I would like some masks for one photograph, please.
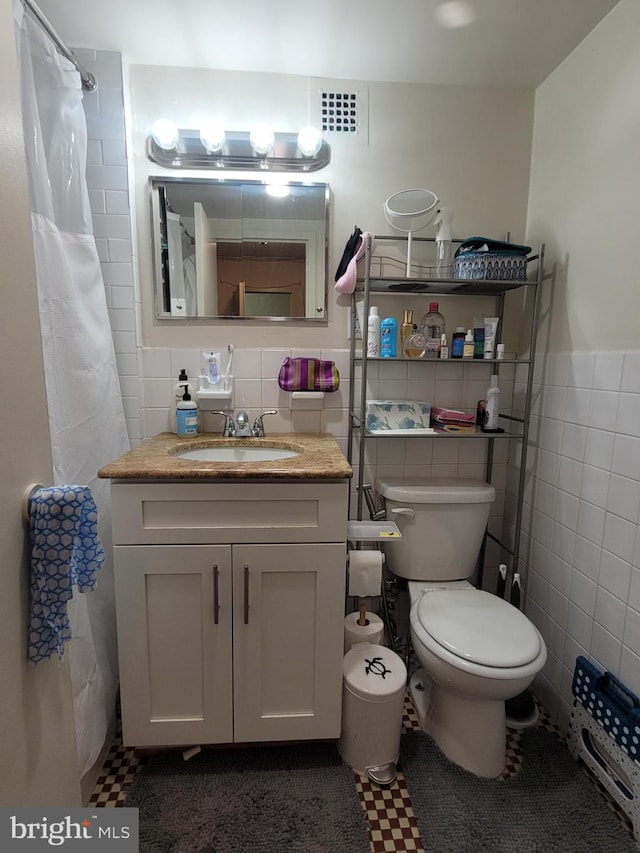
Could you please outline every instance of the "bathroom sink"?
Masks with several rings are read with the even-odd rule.
[[[258,447],[254,445],[249,446],[235,445],[231,446],[219,445],[180,451],[175,455],[179,458],[209,462],[267,462],[296,457],[300,455],[299,451],[278,447],[262,446]]]

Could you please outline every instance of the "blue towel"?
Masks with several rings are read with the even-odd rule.
[[[35,663],[48,658],[55,652],[63,659],[65,642],[72,637],[67,614],[67,602],[72,598],[74,586],[84,593],[96,587],[96,573],[106,558],[97,532],[97,508],[89,486],[63,485],[38,490],[31,498],[29,508],[32,552],[31,557],[31,611],[28,650],[29,660]]]

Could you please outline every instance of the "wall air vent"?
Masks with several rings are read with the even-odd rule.
[[[365,84],[354,89],[354,81],[324,80],[315,80],[316,96],[313,106],[314,122],[321,129],[324,136],[333,142],[341,138],[350,138],[361,143],[368,144],[368,89]]]

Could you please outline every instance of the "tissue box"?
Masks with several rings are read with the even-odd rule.
[[[367,402],[366,425],[368,433],[389,435],[396,434],[430,434],[434,432],[430,425],[431,404],[425,402],[412,401],[373,400]]]

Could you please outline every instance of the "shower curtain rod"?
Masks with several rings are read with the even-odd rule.
[[[32,0],[22,0],[26,8],[49,35],[55,44],[59,52],[72,63],[81,76],[82,88],[86,91],[94,91],[97,87],[97,82],[94,76],[83,67],[73,52],[67,47],[37,4]]]

